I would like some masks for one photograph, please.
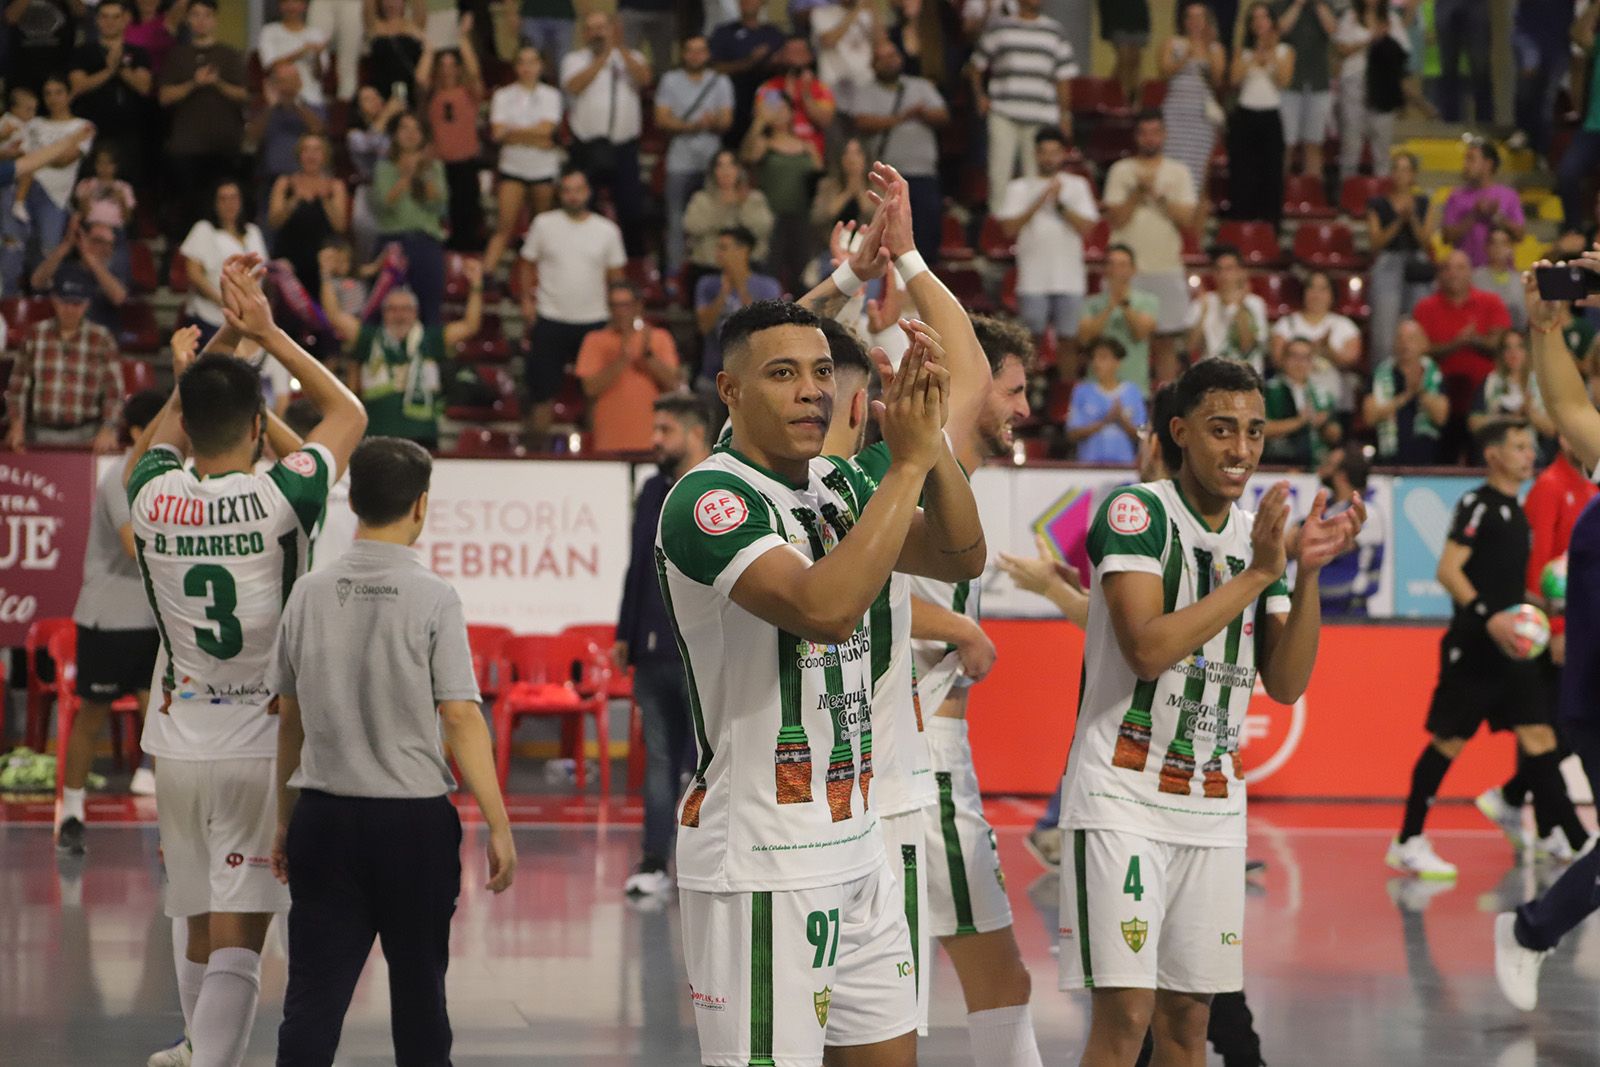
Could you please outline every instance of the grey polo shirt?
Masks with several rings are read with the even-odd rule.
[[[846,83],[837,92],[839,110],[848,115],[882,117],[900,114],[912,107],[918,106],[947,111],[946,101],[931,82],[919,77],[903,76],[895,86],[886,86],[876,80]],[[938,174],[938,147],[935,130],[923,121],[906,121],[878,134],[862,134],[861,139],[869,159],[879,159],[893,166],[907,177],[926,177]]]
[[[273,692],[298,699],[305,735],[300,764],[289,785],[343,796],[400,798],[433,797],[453,791],[455,784],[443,751],[437,704],[448,700],[479,701],[461,602],[451,585],[425,568],[413,549],[393,544],[358,539],[333,566],[298,580],[285,606],[267,681]]]
[[[123,483],[124,465],[119,462],[106,471],[96,490],[83,568],[83,582],[73,615],[74,621],[82,627],[105,630],[154,630],[156,625],[137,562],[127,554],[118,531],[131,521],[130,504]]]

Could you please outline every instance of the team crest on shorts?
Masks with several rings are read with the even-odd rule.
[[[1138,953],[1147,942],[1148,923],[1135,918],[1131,920],[1120,923],[1121,932],[1125,941],[1134,953]]]
[[[820,1026],[826,1028],[831,1002],[831,985],[813,995],[815,1013]]]

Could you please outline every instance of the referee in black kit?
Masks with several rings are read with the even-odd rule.
[[[1400,833],[1387,851],[1388,866],[1426,880],[1449,881],[1457,876],[1457,867],[1438,856],[1422,832],[1426,815],[1454,758],[1485,721],[1495,730],[1513,729],[1540,821],[1563,830],[1579,846],[1586,836],[1561,778],[1553,718],[1541,664],[1517,658],[1511,620],[1504,610],[1526,601],[1525,579],[1532,532],[1516,494],[1533,472],[1535,442],[1529,424],[1522,419],[1498,418],[1486,423],[1475,436],[1489,471],[1486,483],[1466,493],[1458,502],[1436,575],[1454,602],[1454,615],[1441,643],[1440,674],[1425,724],[1432,737],[1415,764]]]
[[[425,523],[432,463],[427,451],[409,441],[379,437],[363,441],[349,460],[350,504],[359,521],[356,540],[335,565],[298,581],[285,607],[267,684],[280,696],[279,822],[272,860],[275,873],[290,886],[289,971],[277,1058],[278,1067],[329,1067],[337,1050],[345,1014],[375,937],[380,939],[389,970],[392,1033],[397,1067],[445,1067],[453,1044],[446,1006],[449,928],[460,886],[461,824],[448,794],[456,787],[441,744],[441,731],[488,825],[488,889],[498,893],[510,886],[517,860],[479,701],[461,604],[452,586],[426,569],[411,548]]]

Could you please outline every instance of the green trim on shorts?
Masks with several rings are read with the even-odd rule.
[[[919,1002],[922,998],[922,989],[920,979],[920,953],[919,934],[918,877],[917,850],[915,845],[901,845],[901,851],[904,885],[904,911],[909,929],[917,998]]]
[[[1092,989],[1096,986],[1093,977],[1088,908],[1086,894],[1086,830],[1074,830],[1074,862],[1076,886],[1078,937],[1085,988]]]
[[[773,966],[773,926],[772,895],[770,891],[753,892],[751,902],[752,931],[751,938],[750,1038],[750,1067],[774,1067],[773,1050],[773,1021],[774,999]]]
[[[974,934],[978,932],[973,921],[972,907],[961,844],[957,827],[952,776],[950,772],[935,772],[939,795],[940,822],[949,872],[952,900],[957,922],[955,935]]]

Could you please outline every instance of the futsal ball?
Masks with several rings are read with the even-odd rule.
[[[1563,613],[1567,590],[1567,558],[1565,554],[1551,559],[1542,570],[1540,590],[1553,613]]]
[[[1551,632],[1549,620],[1542,610],[1531,604],[1523,603],[1504,609],[1502,613],[1511,617],[1515,645],[1520,659],[1531,660],[1542,654],[1548,645]]]

